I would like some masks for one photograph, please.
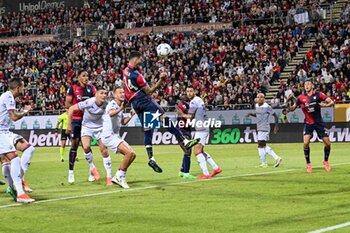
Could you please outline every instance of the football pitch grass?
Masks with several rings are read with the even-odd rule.
[[[274,168],[272,158],[268,156],[269,168],[255,168],[260,162],[255,144],[225,145],[210,145],[205,148],[224,171],[212,180],[186,180],[177,176],[182,159],[182,154],[178,146],[154,146],[154,154],[163,171],[160,175],[147,166],[147,157],[143,146],[133,146],[138,156],[128,172],[127,179],[131,188],[125,191],[118,186],[105,187],[105,172],[97,147],[93,147],[95,163],[102,177],[101,181],[88,182],[88,166],[83,157],[81,148],[79,148],[79,160],[75,168],[75,185],[69,185],[67,181],[68,161],[60,162],[58,148],[37,148],[26,178],[30,187],[35,191],[30,195],[38,202],[24,205],[17,204],[11,200],[10,196],[4,193],[6,186],[0,186],[0,210],[2,221],[0,232],[160,232],[292,232],[309,232],[348,222],[350,221],[350,186],[349,182],[350,160],[350,143],[333,143],[330,160],[332,167],[331,173],[325,172],[322,165],[323,155],[323,143],[311,143],[311,159],[314,168],[312,174],[306,174],[302,144],[270,144],[277,154],[284,158],[280,167]],[[191,174],[200,175],[200,168],[192,156]],[[114,174],[122,157],[111,154]],[[350,232],[350,226],[345,226],[331,232]]]

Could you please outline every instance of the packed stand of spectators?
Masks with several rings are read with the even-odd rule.
[[[222,109],[249,108],[258,92],[266,93],[273,81],[278,80],[281,70],[296,53],[307,36],[302,31],[298,34],[293,32],[292,28],[272,27],[267,25],[258,27],[252,26],[220,31],[209,30],[184,33],[173,32],[164,34],[151,34],[140,36],[120,35],[112,37],[108,40],[87,41],[83,40],[76,41],[6,45],[0,46],[0,88],[6,89],[7,80],[14,76],[21,76],[26,84],[26,101],[33,101],[36,110],[47,110],[62,109],[64,105],[65,94],[68,86],[76,80],[76,71],[83,68],[89,72],[91,83],[97,86],[105,86],[110,92],[115,85],[121,85],[121,72],[126,67],[128,53],[132,50],[140,50],[147,59],[143,65],[144,75],[152,86],[158,78],[159,68],[167,70],[169,78],[163,89],[153,95],[158,100],[162,106],[173,106],[184,94],[186,84],[194,86],[205,100],[209,107]],[[155,47],[163,41],[170,43],[177,52],[167,59],[160,60],[156,55]]]
[[[26,12],[14,12],[0,15],[0,36],[11,36],[51,34],[55,34],[62,28],[77,28],[96,23],[96,28],[103,28],[109,32],[109,34],[114,34],[117,29],[125,28],[146,27],[154,26],[217,22],[234,22],[235,27],[243,21],[255,20],[259,24],[266,24],[266,20],[272,17],[275,13],[285,15],[289,12],[291,14],[298,13],[304,7],[318,7],[315,0],[286,0],[282,1],[276,0],[246,0],[242,1],[238,0],[182,0],[178,1],[164,0],[138,0],[124,1],[102,0],[86,1],[81,8],[76,7],[51,9],[47,9],[30,13]]]
[[[280,85],[280,90],[276,97],[277,101],[283,104],[285,97],[285,92],[290,89],[297,97],[303,90],[303,85],[306,80],[311,80],[314,84],[316,89],[324,93],[333,99],[335,103],[349,103],[350,99],[350,23],[337,22],[339,23],[321,23],[315,33],[316,41],[304,57],[303,61],[298,64],[294,72],[289,75],[287,83],[281,82]]]

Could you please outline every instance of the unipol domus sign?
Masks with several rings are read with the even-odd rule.
[[[31,12],[45,10],[50,9],[54,9],[68,7],[83,7],[85,1],[83,0],[73,0],[75,1],[69,0],[38,0],[40,1],[34,0],[0,0],[0,14],[4,14],[10,12]]]

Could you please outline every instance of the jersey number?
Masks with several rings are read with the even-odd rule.
[[[137,90],[138,92],[138,88],[133,85],[130,79],[128,79],[128,87],[132,90],[136,92]]]

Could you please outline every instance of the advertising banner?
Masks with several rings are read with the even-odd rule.
[[[84,0],[76,0],[72,1],[64,0],[38,0],[40,1],[34,0],[21,0],[17,1],[9,0],[1,0],[0,3],[0,14],[4,14],[10,12],[30,12],[50,9],[54,9],[68,7],[82,7],[84,4]]]
[[[210,134],[207,143],[212,145],[221,144],[255,143],[257,143],[257,136],[256,125],[226,125],[219,128],[214,128],[210,129]],[[54,134],[54,130],[45,129],[39,130],[15,130],[14,132],[23,136],[28,142],[34,146],[42,147],[45,146],[58,146],[60,142],[60,136],[56,137]],[[270,133],[270,142],[275,143],[303,143],[303,124],[296,123],[294,124],[279,124],[280,131],[276,134]],[[325,125],[328,130],[331,142],[350,142],[350,134],[349,129],[350,123],[326,123]],[[125,127],[121,129],[120,136],[131,145],[144,145],[143,130],[141,127]],[[154,145],[174,145],[178,143],[175,137],[164,129],[158,129],[160,130],[155,130],[152,141]],[[315,132],[311,140],[313,142],[320,141]],[[93,140],[92,145],[96,145],[97,144],[96,140]],[[67,145],[71,144],[68,140]]]
[[[350,104],[335,104],[334,108],[335,122],[349,122],[350,120]]]
[[[207,118],[213,118],[222,122],[222,125],[254,124],[256,123],[256,117],[247,117],[246,115],[255,110],[226,110],[222,111],[207,111]],[[11,124],[11,130],[28,129],[54,129],[56,125],[58,117],[56,114],[51,116],[27,116],[20,120]],[[304,123],[304,116],[301,109],[298,108],[293,112],[287,114],[288,122],[293,123]],[[334,108],[322,108],[321,111],[324,122],[334,122]],[[141,123],[136,114],[133,117],[127,125],[127,127],[141,127]],[[166,115],[170,117],[172,120],[176,120],[176,114],[173,112],[167,112]],[[282,113],[282,109],[274,109],[274,110],[278,116]],[[274,123],[274,118],[270,116],[270,123]],[[124,114],[124,116],[131,116],[128,114]]]

